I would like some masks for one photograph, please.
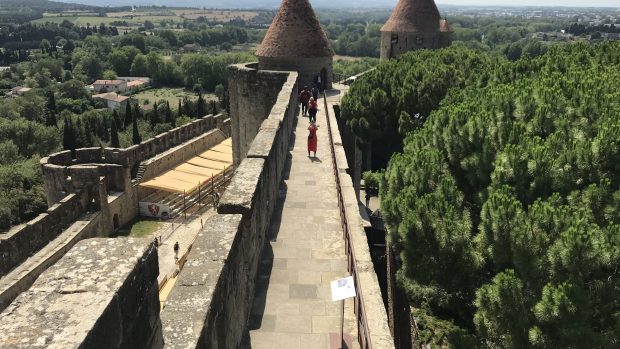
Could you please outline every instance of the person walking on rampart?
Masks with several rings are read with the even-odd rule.
[[[299,95],[299,101],[301,102],[302,108],[302,116],[306,116],[308,111],[308,107],[309,99],[311,98],[311,94],[308,90],[307,86],[304,86],[302,90]]]
[[[174,244],[173,248],[175,256],[175,261],[179,260],[178,259],[179,249],[180,249],[178,241]]]
[[[318,109],[318,105],[316,100],[312,97],[311,97],[309,101],[308,109],[309,117],[311,123],[315,123],[316,121],[316,116]]]
[[[313,97],[315,101],[318,101],[318,96],[319,92],[317,87],[313,87],[311,90],[312,97]]]
[[[314,157],[316,157],[317,147],[317,137],[316,133],[317,131],[317,127],[315,123],[311,122],[308,128],[309,132],[308,139],[308,155],[310,158],[311,154],[309,153],[314,152]]]

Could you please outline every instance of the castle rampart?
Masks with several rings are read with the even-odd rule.
[[[80,242],[57,263],[42,274],[31,289],[20,295],[0,316],[0,348],[88,348],[92,349],[133,348],[161,348],[163,343],[159,313],[158,289],[157,285],[158,265],[157,249],[153,243],[144,239],[89,239]]]
[[[265,86],[271,86],[271,90],[262,92],[277,97],[268,112],[261,119],[259,114],[254,114],[257,125],[252,133],[244,133],[247,157],[242,159],[218,207],[218,214],[208,221],[196,240],[188,258],[188,264],[179,275],[175,287],[169,297],[162,315],[166,348],[238,348],[246,326],[253,300],[256,274],[266,235],[277,199],[281,179],[284,174],[293,125],[297,111],[297,73],[250,72],[246,66],[232,66],[231,70],[243,70],[245,76],[265,77],[269,81]],[[232,112],[239,109],[231,109],[233,140],[236,134],[234,125],[248,114]],[[249,97],[231,93],[231,105],[238,105],[239,99]],[[279,77],[280,85],[271,82],[274,76]],[[269,103],[268,98],[256,102]],[[242,154],[236,150],[233,142],[233,153]],[[270,105],[257,106],[264,109]]]

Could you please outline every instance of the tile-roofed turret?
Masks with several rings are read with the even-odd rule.
[[[381,29],[382,32],[416,32],[427,33],[439,31],[440,19],[440,15],[434,0],[400,0],[386,23]]]
[[[320,24],[308,0],[283,0],[281,5],[261,44],[256,51],[256,55],[260,57],[282,58],[303,57],[331,57],[335,54],[330,46],[327,37]]]

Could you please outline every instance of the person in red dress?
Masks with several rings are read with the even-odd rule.
[[[311,122],[308,128],[309,132],[308,139],[308,155],[310,158],[310,153],[314,151],[314,157],[316,157],[317,145],[317,134],[316,136],[317,127],[315,123]]]

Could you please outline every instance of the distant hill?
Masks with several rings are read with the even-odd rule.
[[[66,1],[96,6],[108,6],[112,7],[133,5],[140,6],[158,6],[181,7],[234,8],[266,8],[264,9],[277,8],[280,4],[282,0],[237,0],[233,2],[229,0],[68,0]],[[314,8],[334,8],[338,7],[343,8],[374,7],[379,8],[395,6],[397,0],[342,0],[338,1],[328,0],[311,0],[311,3]]]
[[[45,0],[0,0],[0,9],[12,8],[24,8],[26,7],[34,9],[56,10],[73,9],[77,9],[86,10],[93,8],[87,4],[83,4],[78,1],[64,3],[60,2]],[[96,4],[97,8],[100,5],[93,1],[93,4]]]

